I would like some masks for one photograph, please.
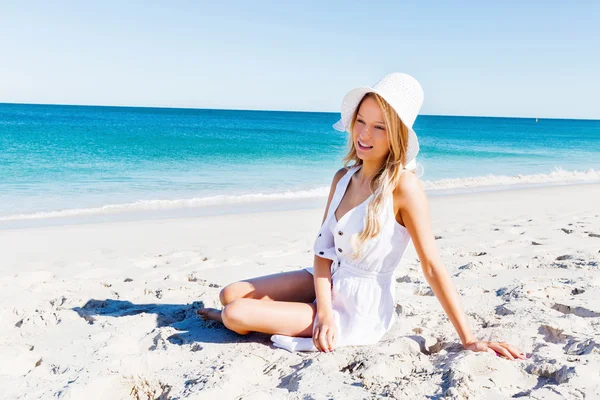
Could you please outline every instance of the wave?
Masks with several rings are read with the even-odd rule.
[[[18,214],[6,216],[0,216],[0,222],[7,221],[30,219],[53,218],[79,216],[138,211],[168,210],[172,209],[189,208],[204,206],[229,205],[255,203],[270,201],[315,198],[320,198],[328,195],[329,187],[322,187],[308,190],[296,191],[288,191],[280,193],[262,194],[264,193],[239,195],[220,195],[208,197],[184,199],[164,200],[142,200],[131,203],[104,205],[104,206],[91,208],[48,211],[44,211],[30,214]]]
[[[450,179],[444,179],[433,181],[423,181],[423,186],[425,190],[435,190],[454,189],[509,185],[537,184],[568,183],[600,182],[600,172],[590,168],[586,171],[569,171],[558,167],[548,174],[535,174],[525,175],[519,174],[511,176],[505,175],[495,175],[491,174],[484,176]]]
[[[276,193],[263,193],[239,195],[222,195],[197,198],[166,200],[142,200],[131,203],[104,205],[100,207],[47,211],[25,214],[17,214],[5,216],[0,216],[0,222],[7,221],[70,217],[120,213],[138,211],[168,210],[208,206],[246,204],[273,201],[322,198],[327,196],[329,192],[329,187],[320,187],[307,190],[291,191]],[[593,169],[585,171],[570,171],[557,168],[552,172],[547,174],[516,175],[512,176],[494,175],[449,179],[430,181],[422,180],[422,186],[427,191],[431,191],[473,188],[483,188],[491,186],[506,186],[534,184],[585,183],[600,182],[600,172]]]

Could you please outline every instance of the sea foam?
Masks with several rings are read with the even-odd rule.
[[[307,190],[289,191],[274,193],[259,193],[239,195],[222,195],[184,199],[158,200],[142,200],[129,203],[104,205],[100,207],[67,209],[0,216],[0,221],[11,221],[97,215],[143,211],[154,211],[216,206],[223,205],[241,205],[245,204],[323,198],[329,194],[329,187],[318,187]],[[491,175],[452,179],[444,179],[432,181],[423,180],[422,185],[428,193],[444,192],[450,190],[465,189],[484,190],[488,187],[511,189],[516,186],[566,184],[583,183],[600,183],[600,172],[593,169],[585,171],[569,171],[557,167],[553,172],[546,174],[516,175],[512,176],[504,175]]]

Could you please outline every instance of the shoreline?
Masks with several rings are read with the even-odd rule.
[[[290,211],[325,208],[327,198],[326,196],[308,196],[304,198],[296,198],[254,201],[243,203],[217,204],[190,206],[180,206],[171,208],[110,211],[104,211],[103,208],[71,209],[30,214],[22,214],[22,219],[17,216],[13,219],[1,220],[10,216],[0,217],[0,230],[20,229],[40,227],[102,223],[147,221],[148,220],[163,220],[185,218],[196,218],[208,216],[233,215],[271,211]],[[518,192],[532,190],[543,190],[553,188],[566,188],[588,187],[593,188],[600,185],[600,181],[596,182],[554,182],[495,185],[447,189],[425,189],[428,198],[505,192],[518,194]],[[67,215],[55,216],[42,216],[55,213]],[[71,213],[82,213],[79,215],[68,215]]]

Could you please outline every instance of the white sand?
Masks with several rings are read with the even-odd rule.
[[[482,340],[505,340],[526,352],[529,358],[518,361],[462,350],[457,334],[428,288],[412,245],[396,272],[399,316],[392,331],[377,346],[340,348],[330,354],[289,352],[272,346],[266,334],[239,336],[212,322],[202,322],[194,312],[200,305],[217,306],[220,287],[236,280],[312,265],[311,248],[323,214],[323,209],[182,219],[0,230],[0,392],[3,398],[117,399],[121,398],[292,399],[355,399],[393,397],[407,399],[501,399],[513,397],[542,399],[599,398],[600,389],[600,236],[600,216],[600,184],[435,197],[430,198],[433,226],[444,263],[454,277],[475,335]]]

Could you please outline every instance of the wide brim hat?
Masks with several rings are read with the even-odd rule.
[[[415,160],[420,148],[418,138],[413,128],[414,123],[421,107],[423,103],[424,95],[422,87],[414,77],[404,73],[392,73],[385,76],[373,86],[360,86],[349,91],[343,98],[341,109],[341,119],[333,125],[333,128],[342,132],[350,132],[350,123],[353,116],[358,105],[367,93],[372,92],[381,96],[396,112],[401,120],[408,129],[408,143],[406,151],[406,163],[405,168],[415,165]]]

